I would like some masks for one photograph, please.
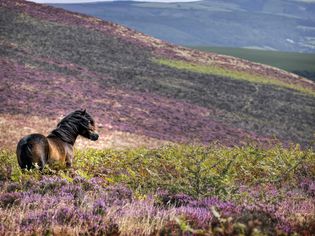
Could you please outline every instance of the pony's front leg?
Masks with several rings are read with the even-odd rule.
[[[72,166],[72,161],[73,157],[71,155],[67,155],[66,157],[65,164],[66,162],[66,167],[69,168]]]
[[[73,146],[69,145],[66,145],[65,147],[65,151],[66,155],[65,160],[66,167],[68,168],[72,166],[72,163],[74,155],[73,150]]]

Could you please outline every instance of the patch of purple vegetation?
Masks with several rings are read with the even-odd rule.
[[[216,141],[229,146],[237,144],[243,144],[250,140],[265,144],[269,142],[268,138],[261,137],[253,133],[230,127],[222,123],[211,120],[207,114],[215,111],[185,102],[167,98],[144,92],[134,92],[113,88],[103,88],[102,84],[97,80],[91,81],[85,80],[81,80],[73,76],[65,76],[55,73],[49,73],[34,69],[28,68],[11,60],[0,59],[0,71],[3,75],[2,82],[3,90],[0,97],[1,101],[0,113],[18,114],[57,118],[69,112],[69,108],[85,107],[88,108],[90,113],[96,116],[97,122],[110,129],[123,131],[140,134],[159,139],[177,142],[187,142],[200,141],[204,143],[208,143]]]
[[[181,231],[173,220],[177,218],[183,219],[194,229],[198,229],[207,232],[217,227],[226,229],[230,227],[235,231],[236,223],[245,224],[247,232],[256,228],[265,233],[274,234],[277,229],[287,233],[298,232],[307,232],[307,227],[313,227],[311,214],[314,209],[314,201],[305,195],[309,192],[309,187],[304,191],[290,191],[285,188],[276,189],[267,186],[263,195],[260,187],[253,188],[242,186],[239,194],[248,192],[248,198],[243,198],[241,202],[222,200],[217,197],[209,197],[197,199],[181,193],[171,193],[160,189],[154,196],[147,196],[145,200],[138,200],[130,189],[121,185],[107,187],[105,181],[97,177],[87,181],[78,176],[75,181],[69,182],[59,177],[43,177],[39,182],[9,183],[6,189],[11,191],[0,193],[0,220],[10,211],[9,220],[3,221],[0,225],[0,235],[6,231],[30,233],[42,233],[47,230],[55,233],[59,230],[65,230],[70,228],[76,232],[82,232],[96,234],[119,233],[122,222],[130,220],[148,221],[155,219],[163,219],[165,225],[158,230],[167,230]],[[277,197],[278,202],[272,202],[272,197]],[[214,214],[213,209],[219,213],[221,218]],[[306,181],[301,186],[313,184]],[[81,183],[90,184],[88,189]],[[286,198],[281,198],[281,194],[287,194]],[[139,227],[135,232],[129,233],[142,232]],[[14,188],[18,192],[11,192]],[[17,230],[14,224],[19,225]],[[221,219],[231,219],[225,221]]]
[[[300,186],[306,193],[310,195],[310,196],[315,198],[315,180],[313,179],[307,178],[305,178],[301,180]]]
[[[12,193],[2,193],[0,196],[0,207],[5,208],[11,207],[11,206],[15,205],[19,205],[20,202],[22,197],[22,194],[18,192],[14,192]]]

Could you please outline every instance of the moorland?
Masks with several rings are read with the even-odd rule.
[[[173,45],[125,27],[90,16],[20,0],[0,0],[0,231],[1,235],[233,235],[313,235],[315,224],[314,206],[315,166],[315,156],[313,150],[315,119],[315,86],[313,82],[302,77],[273,67],[233,57]],[[24,135],[37,132],[48,134],[64,115],[78,108],[86,108],[96,121],[100,139],[94,143],[81,139],[77,141],[74,163],[71,169],[57,170],[47,167],[42,174],[39,170],[23,171],[18,167],[15,152],[16,143]]]

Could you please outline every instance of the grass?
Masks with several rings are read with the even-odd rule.
[[[162,59],[155,59],[154,61],[159,64],[165,65],[174,68],[182,70],[186,70],[198,73],[213,75],[231,78],[231,79],[248,81],[252,83],[263,84],[271,85],[294,90],[308,95],[315,96],[315,92],[311,89],[294,84],[290,84],[276,79],[270,78],[239,71],[228,70],[228,69],[212,65],[203,65],[191,63],[183,61],[176,60]]]
[[[184,193],[194,197],[206,197],[210,188],[220,196],[230,198],[227,193],[239,184],[252,185],[264,183],[279,183],[283,181],[295,181],[294,173],[295,169],[303,163],[307,163],[311,164],[315,157],[312,150],[302,151],[298,146],[288,149],[277,147],[266,150],[259,149],[252,146],[231,148],[211,146],[207,147],[181,145],[183,146],[166,146],[159,149],[152,150],[146,149],[133,149],[125,151],[101,150],[89,150],[82,152],[78,152],[75,166],[87,173],[99,173],[102,168],[110,169],[110,173],[107,174],[105,178],[112,183],[122,183],[126,184],[133,189],[145,194],[155,191],[160,188],[166,189],[175,193]],[[315,173],[313,170],[310,176]]]
[[[305,77],[314,81],[315,79],[315,66],[314,68],[315,60],[315,54],[311,53],[301,53],[287,52],[269,51],[253,49],[237,48],[213,47],[201,47],[195,47],[196,49],[213,52],[220,54],[232,56],[240,58],[259,63],[265,64],[279,68]]]
[[[212,235],[230,235],[241,234],[250,235],[255,232],[261,235],[297,233],[301,235],[308,235],[314,228],[314,197],[315,155],[311,149],[301,150],[298,145],[287,148],[276,146],[267,150],[252,146],[229,148],[215,145],[209,146],[175,145],[152,149],[141,148],[119,151],[110,149],[104,150],[96,150],[92,149],[76,151],[73,169],[56,171],[48,168],[42,173],[36,170],[23,172],[19,169],[14,153],[4,150],[0,151],[0,223],[0,234],[7,232],[29,234],[55,234],[60,233],[74,235],[79,232],[88,234],[125,235],[137,234],[146,235],[179,235],[185,234]]]

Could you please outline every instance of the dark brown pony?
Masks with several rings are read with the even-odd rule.
[[[65,117],[58,123],[57,128],[52,131],[47,137],[41,134],[31,134],[22,138],[18,143],[16,152],[19,165],[23,169],[30,169],[37,166],[42,170],[46,163],[51,164],[55,164],[63,166],[71,167],[73,158],[73,146],[78,135],[80,135],[91,140],[96,141],[99,136],[95,131],[95,123],[92,117],[84,110],[76,110]]]

